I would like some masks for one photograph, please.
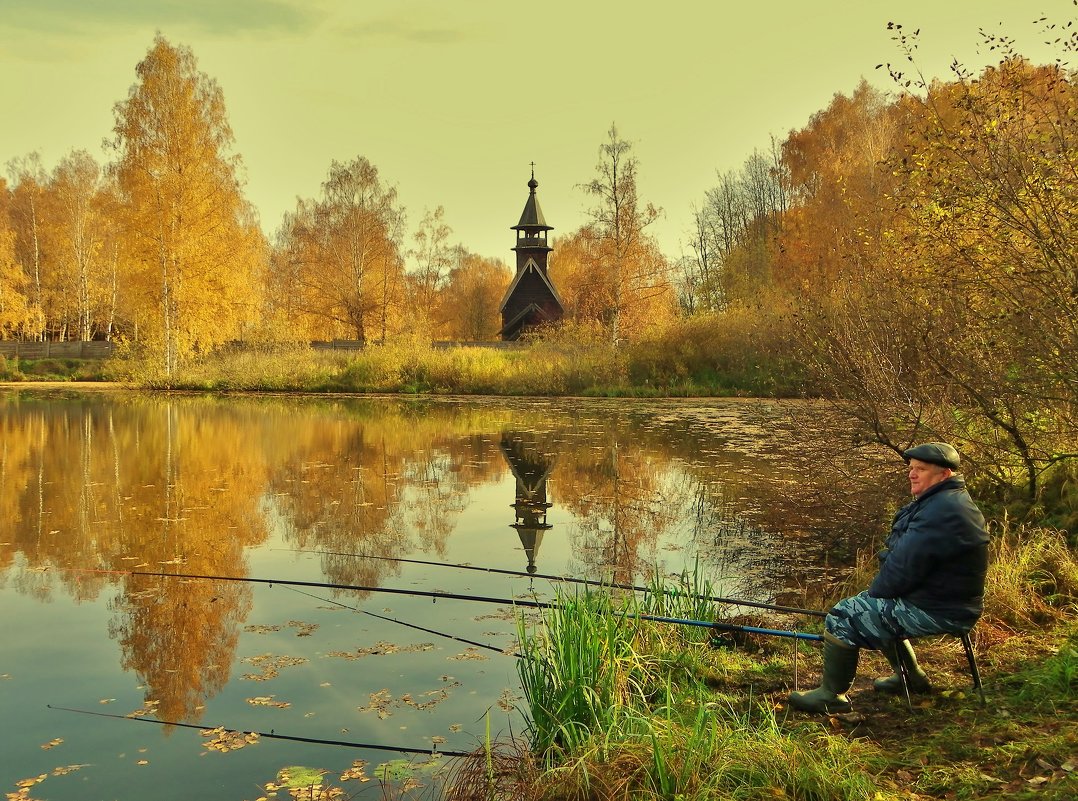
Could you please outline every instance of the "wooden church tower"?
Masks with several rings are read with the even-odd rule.
[[[529,195],[519,223],[511,228],[517,232],[516,246],[512,249],[516,252],[516,273],[502,301],[500,308],[502,327],[498,335],[505,341],[517,340],[527,330],[543,324],[559,320],[564,314],[563,304],[547,273],[547,259],[551,249],[547,241],[547,232],[554,229],[546,223],[536,196],[538,183],[534,178],[534,164],[531,177],[528,183]]]

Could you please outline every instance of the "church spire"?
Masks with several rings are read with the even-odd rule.
[[[536,195],[538,184],[535,178],[534,167],[534,162],[531,162],[531,177],[528,183],[529,195],[524,209],[517,225],[511,228],[518,231],[518,239],[542,239],[541,246],[546,247],[546,232],[554,228],[546,223]],[[524,244],[518,241],[518,247]],[[538,242],[533,242],[532,245],[538,245]]]

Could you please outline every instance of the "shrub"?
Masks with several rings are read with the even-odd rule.
[[[722,312],[705,313],[681,319],[643,339],[629,350],[628,376],[634,384],[654,384],[668,388],[682,385],[698,392],[722,394],[748,394],[762,396],[795,396],[814,391],[800,362],[789,334],[788,310],[780,300],[757,306],[735,305]]]

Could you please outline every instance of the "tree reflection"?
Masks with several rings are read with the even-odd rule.
[[[494,479],[505,470],[494,457],[496,445],[492,437],[481,432],[489,424],[490,412],[471,412],[439,406],[431,409],[365,404],[334,406],[331,423],[321,416],[309,416],[291,427],[292,451],[270,478],[270,508],[285,536],[297,549],[322,551],[322,568],[330,582],[380,587],[386,579],[399,575],[400,565],[391,561],[356,558],[355,553],[390,558],[417,551],[443,556],[457,517],[466,507],[470,488]],[[361,599],[370,593],[358,592]]]
[[[679,505],[666,495],[673,488],[662,483],[666,459],[643,446],[632,430],[626,432],[619,417],[615,415],[605,421],[598,430],[573,432],[583,447],[574,447],[560,464],[556,475],[557,499],[573,512],[577,519],[575,538],[579,544],[575,551],[587,575],[599,575],[620,583],[631,583],[655,563],[655,546],[674,521]]]
[[[820,564],[834,541],[861,543],[902,494],[884,482],[876,494],[865,494],[855,478],[877,479],[870,460],[843,456],[825,435],[830,424],[815,406],[715,403],[672,409],[663,403],[444,402],[247,400],[126,395],[63,398],[21,393],[0,395],[0,578],[28,596],[47,600],[58,591],[90,600],[115,585],[110,632],[120,646],[124,667],[137,673],[163,717],[196,719],[203,704],[227,682],[241,627],[251,606],[251,590],[241,583],[188,582],[87,571],[139,570],[246,576],[245,550],[275,538],[297,549],[320,551],[324,576],[333,583],[378,587],[401,571],[392,558],[419,552],[446,559],[458,520],[475,488],[514,475],[513,522],[533,571],[553,504],[572,521],[566,528],[578,574],[631,583],[660,565],[658,546],[675,549],[678,566],[696,558],[755,598],[800,580],[801,561]],[[357,559],[353,553],[391,559]]]
[[[77,598],[95,598],[112,577],[106,571],[179,569],[188,572],[233,575],[243,567],[243,548],[262,542],[266,534],[255,504],[265,480],[265,464],[256,453],[237,461],[256,421],[236,410],[194,401],[143,399],[106,404],[90,401],[55,403],[30,399],[20,402],[19,431],[5,431],[3,469],[19,491],[3,493],[3,503],[16,507],[11,553],[22,552],[25,568],[15,580],[20,590],[44,598],[56,582]],[[206,698],[226,682],[235,647],[237,626],[249,609],[249,590],[239,585],[227,588],[184,586],[167,578],[151,589],[140,577],[127,576],[120,583],[120,592],[109,606],[116,614],[108,629],[121,645],[123,666],[135,671],[162,712],[178,719],[195,717]]]

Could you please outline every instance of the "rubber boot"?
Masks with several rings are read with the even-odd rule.
[[[829,635],[825,635],[823,650],[823,674],[820,688],[807,692],[791,692],[787,700],[790,706],[805,712],[818,713],[847,712],[853,709],[846,694],[852,686],[858,663],[859,649],[845,644]]]
[[[910,693],[927,693],[932,689],[927,676],[918,664],[912,646],[908,640],[895,641],[890,648],[884,648],[883,652],[894,670],[894,674],[888,677],[877,678],[873,684],[875,691],[897,694],[903,693],[902,682],[899,674],[901,666],[905,666],[908,688]]]

